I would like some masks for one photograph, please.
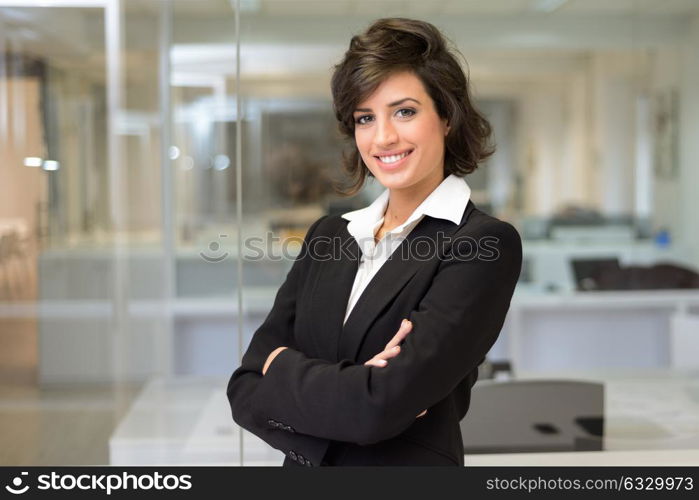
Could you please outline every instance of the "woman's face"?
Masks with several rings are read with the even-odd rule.
[[[432,190],[443,181],[444,143],[448,127],[445,120],[440,118],[433,103],[420,79],[413,72],[401,72],[388,77],[368,98],[359,103],[354,113],[356,144],[364,162],[375,177],[383,186],[392,190],[418,189],[422,186],[429,186]]]

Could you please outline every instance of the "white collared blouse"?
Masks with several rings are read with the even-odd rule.
[[[357,241],[362,254],[347,306],[344,322],[346,322],[353,308],[370,281],[400,244],[425,215],[450,221],[459,225],[472,191],[464,179],[451,174],[444,179],[413,212],[404,223],[385,233],[379,242],[375,243],[375,234],[382,225],[389,198],[389,189],[384,190],[368,207],[343,214],[342,218],[348,220],[347,230]]]

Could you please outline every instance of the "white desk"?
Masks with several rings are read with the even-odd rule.
[[[465,457],[466,465],[699,465],[699,373],[675,373],[656,371],[631,376],[620,372],[555,374],[555,378],[605,381],[605,452],[469,455]],[[232,420],[225,392],[227,379],[189,379],[185,380],[155,380],[149,383],[135,402],[110,439],[110,463],[114,465],[239,465],[240,431]],[[246,431],[243,435],[245,465],[281,465],[283,455]],[[541,377],[533,374],[525,378]]]
[[[543,453],[497,454],[469,455],[465,457],[465,466],[568,466],[573,467],[588,466],[699,466],[699,449],[692,450],[663,450],[641,451],[616,451]]]
[[[651,369],[671,366],[674,337],[672,317],[689,314],[699,319],[699,290],[658,290],[587,292],[535,293],[518,287],[512,302],[501,337],[491,353],[492,358],[505,357],[510,359],[516,371],[533,371],[552,372],[564,370],[595,370],[617,367],[632,369]],[[699,369],[699,355],[696,363]]]

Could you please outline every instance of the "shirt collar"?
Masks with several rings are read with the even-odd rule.
[[[407,220],[395,230],[401,229],[425,215],[450,221],[455,224],[459,224],[470,197],[471,189],[463,178],[450,174],[428,196],[414,211]],[[365,238],[372,241],[377,227],[382,222],[389,198],[389,190],[385,189],[368,207],[343,214],[341,217],[349,221],[347,228],[349,233],[353,235],[357,241],[366,241]]]

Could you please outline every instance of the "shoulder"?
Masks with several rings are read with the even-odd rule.
[[[466,236],[479,238],[486,237],[494,237],[501,241],[508,246],[516,246],[521,248],[521,238],[518,232],[514,226],[508,222],[501,220],[478,209],[474,204],[469,212],[465,215],[464,219],[457,230],[454,236]]]
[[[498,272],[519,277],[523,257],[523,253],[521,237],[515,227],[508,222],[501,220],[470,205],[459,227],[454,234],[449,251],[450,260],[461,262],[468,266],[476,264],[480,267],[492,269],[494,263]]]
[[[347,226],[348,221],[344,219],[339,215],[335,214],[331,215],[326,214],[317,219],[310,227],[307,234],[307,238],[321,236],[332,236],[338,234],[339,230]]]
[[[328,215],[326,214],[315,220],[308,229],[301,245],[300,251],[296,257],[297,261],[324,263],[336,259],[339,252],[351,250],[342,248],[342,244],[343,238],[338,238],[341,234],[342,229],[346,227],[348,221],[344,219],[339,215]]]
[[[329,260],[321,257],[322,256],[334,255],[334,250],[332,245],[336,242],[336,238],[340,233],[341,227],[346,227],[347,221],[343,219],[338,215],[326,215],[320,217],[314,222],[310,226],[304,238],[299,256],[304,257],[308,252],[312,255],[314,259],[321,260]]]

